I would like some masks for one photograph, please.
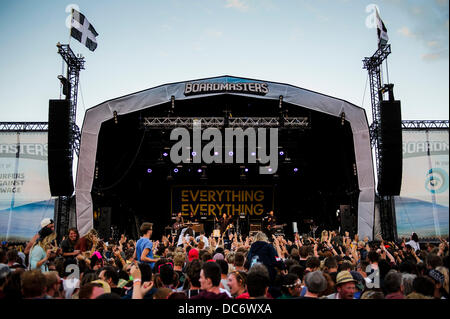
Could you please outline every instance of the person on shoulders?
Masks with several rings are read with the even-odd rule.
[[[155,263],[158,259],[153,257],[153,244],[150,240],[151,236],[153,232],[152,227],[153,229],[153,224],[148,222],[144,222],[140,228],[141,235],[142,237],[138,240],[136,244],[136,248],[134,254],[134,258],[139,262],[145,263],[149,264],[152,269],[153,269]]]

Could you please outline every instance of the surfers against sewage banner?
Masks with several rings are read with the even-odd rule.
[[[231,216],[239,215],[247,217],[249,215],[250,219],[257,218],[273,209],[273,186],[227,186],[213,185],[207,186],[178,185],[172,187],[171,196],[171,201],[172,205],[171,210],[172,216],[181,211],[183,216],[189,216],[190,212],[200,219],[212,220],[215,216],[221,217],[224,213]]]
[[[420,239],[436,239],[440,237],[446,238],[449,233],[449,131],[441,129],[419,130],[403,129],[403,176],[400,196],[395,196],[395,206],[398,237],[410,238],[412,232],[416,232]]]
[[[48,180],[47,147],[47,132],[0,132],[0,239],[11,241],[27,241],[40,230],[40,221],[44,218],[54,218],[54,201],[51,197]]]

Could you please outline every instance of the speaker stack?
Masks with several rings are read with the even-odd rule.
[[[72,171],[71,136],[72,131],[70,117],[70,100],[49,100],[48,138],[48,173],[51,196],[71,196],[74,190]]]
[[[399,100],[391,100],[389,101],[381,101],[380,106],[380,137],[379,158],[378,185],[377,189],[380,196],[396,196],[400,194],[402,175],[402,137],[401,114],[401,105]]]

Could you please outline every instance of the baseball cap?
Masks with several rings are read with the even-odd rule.
[[[188,259],[190,261],[192,261],[194,259],[198,259],[199,257],[199,253],[197,249],[193,248],[189,250]]]
[[[44,218],[41,222],[41,224],[40,222],[41,228],[47,227],[45,226],[49,225],[53,223],[53,220],[49,218]]]

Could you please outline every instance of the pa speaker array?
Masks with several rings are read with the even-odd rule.
[[[74,190],[72,171],[72,159],[71,134],[72,132],[70,122],[70,100],[49,100],[48,138],[48,171],[50,190],[52,196],[71,196]]]
[[[380,196],[395,196],[400,194],[402,175],[402,137],[401,114],[401,106],[400,101],[396,100],[392,101],[382,101],[380,104],[380,136],[379,159],[378,185],[377,189]]]

